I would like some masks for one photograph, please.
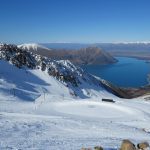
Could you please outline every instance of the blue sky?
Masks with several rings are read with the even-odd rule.
[[[107,42],[136,41],[150,41],[150,0],[0,0],[0,41],[4,42],[15,43],[40,42],[73,42],[84,43]]]

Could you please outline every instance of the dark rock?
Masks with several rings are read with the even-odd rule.
[[[96,146],[95,148],[94,146],[94,150],[102,150],[104,149],[100,146]]]

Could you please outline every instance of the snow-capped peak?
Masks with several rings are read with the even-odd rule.
[[[31,50],[38,51],[36,50],[41,49],[50,50],[50,49],[39,44],[35,43],[28,43],[24,44],[18,45],[18,48],[21,48],[25,50]]]

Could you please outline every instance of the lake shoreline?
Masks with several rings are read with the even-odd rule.
[[[135,58],[139,60],[143,60],[147,62],[147,60],[150,64],[150,56],[141,56],[137,55],[139,56],[133,55],[112,55],[116,58],[117,57],[122,57]]]
[[[123,57],[114,57],[119,61],[116,63],[105,65],[90,65],[82,66],[83,69],[87,72],[94,75],[99,77],[116,85],[119,87],[128,88],[137,88],[142,87],[148,85],[148,74],[150,74],[150,64],[143,60],[137,58],[131,57],[127,57],[121,56]]]
[[[131,87],[123,87],[117,86],[114,84],[108,81],[104,80],[102,80],[103,87],[105,88],[112,93],[117,96],[121,98],[127,99],[131,99],[140,97],[141,96],[145,96],[146,101],[147,100],[150,100],[150,85],[147,85],[135,88]],[[106,84],[107,82],[107,86]]]

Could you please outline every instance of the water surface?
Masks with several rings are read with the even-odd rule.
[[[121,57],[117,57],[115,58],[119,61],[117,63],[109,65],[102,65],[104,66],[96,65],[84,66],[83,68],[88,72],[95,75],[100,77],[113,83],[119,86],[128,87],[137,87],[142,86],[148,84],[147,76],[150,72],[150,63],[146,63],[146,61],[137,59],[135,58]]]

